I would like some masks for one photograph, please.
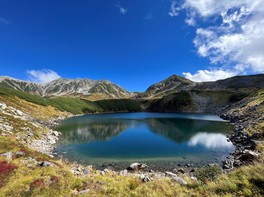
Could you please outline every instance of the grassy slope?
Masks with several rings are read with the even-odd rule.
[[[258,148],[262,154],[260,159],[253,165],[245,166],[235,170],[230,173],[221,175],[216,181],[207,181],[205,184],[185,178],[189,184],[188,186],[182,186],[174,182],[167,178],[159,179],[146,183],[142,183],[139,179],[132,176],[123,177],[111,172],[102,177],[99,172],[95,170],[91,171],[90,175],[83,177],[74,176],[70,171],[70,165],[64,163],[44,155],[28,149],[17,142],[14,136],[8,137],[0,136],[0,153],[11,151],[15,152],[22,149],[28,154],[20,158],[13,158],[10,165],[15,166],[15,169],[0,174],[0,181],[2,185],[0,188],[0,196],[68,196],[86,188],[90,189],[88,196],[180,196],[259,196],[264,195],[264,168],[263,164],[264,158],[264,146],[262,142],[259,143]],[[60,112],[56,108],[43,105],[40,106],[26,101],[17,95],[20,98],[7,96],[6,93],[0,93],[0,102],[5,102],[9,105],[29,113],[32,111],[40,116],[47,117],[56,117],[59,112],[61,116],[66,112]],[[36,158],[39,161],[48,160],[53,162],[59,167],[49,167],[43,168],[38,166],[30,168],[27,167],[20,161],[28,157]],[[253,100],[246,105],[249,107],[259,106],[264,102],[264,92],[259,92]],[[29,123],[10,118],[1,113],[1,117],[6,117],[16,128],[19,133],[19,128],[31,123]],[[263,122],[250,128],[249,133],[256,129],[263,131]],[[30,186],[37,180],[41,180],[39,186],[30,190]],[[264,107],[260,106],[259,112],[264,112]],[[50,184],[52,178],[56,177],[55,182]],[[44,132],[40,130],[46,128],[39,128],[35,132]],[[4,161],[5,157],[0,157],[0,163]],[[26,100],[33,99],[34,103],[36,98],[28,98],[27,96]],[[247,110],[246,106],[243,110]]]
[[[29,102],[35,104],[42,106],[51,106],[56,108],[61,111],[68,112],[73,114],[77,114],[90,113],[98,111],[103,111],[97,105],[92,102],[85,100],[77,98],[67,97],[52,98],[50,99],[41,97],[36,95],[32,95],[24,92],[4,87],[0,85],[0,95],[5,96],[14,96]]]

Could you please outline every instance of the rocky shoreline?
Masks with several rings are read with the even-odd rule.
[[[230,123],[234,125],[233,133],[227,136],[229,141],[231,141],[235,147],[235,151],[228,156],[223,162],[222,166],[224,170],[229,171],[233,169],[241,166],[251,164],[255,160],[259,158],[260,154],[256,149],[258,141],[262,136],[261,131],[255,131],[250,136],[246,131],[261,122],[263,122],[263,117],[258,113],[253,113],[258,110],[256,107],[250,108],[246,110],[247,114],[243,113],[241,109],[245,104],[240,105],[238,104],[235,108],[224,111],[220,116],[222,119],[230,121]]]

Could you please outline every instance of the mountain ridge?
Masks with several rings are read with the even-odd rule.
[[[62,78],[54,80],[48,83],[43,84],[22,80],[17,79],[10,77],[4,76],[0,78],[0,84],[4,86],[25,92],[38,95],[43,97],[62,96],[67,96],[69,95],[74,96],[78,95],[83,96],[93,96],[93,94],[100,94],[102,98],[122,98],[129,97],[133,94],[116,84],[108,80],[103,80],[77,79],[68,79]]]

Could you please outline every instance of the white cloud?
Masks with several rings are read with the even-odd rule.
[[[127,9],[119,5],[117,5],[118,8],[121,14],[125,15],[128,11]]]
[[[62,77],[60,76],[55,72],[51,70],[47,69],[43,69],[41,70],[31,70],[27,71],[28,76],[30,81],[38,83],[47,83],[60,78]]]
[[[215,69],[211,69],[213,70],[199,70],[194,74],[192,74],[188,72],[184,72],[183,74],[186,78],[196,82],[212,81],[216,81],[217,80],[229,78],[238,74],[237,72],[229,70]]]
[[[181,10],[186,10],[186,17],[185,22],[191,26],[198,26],[197,21],[202,22],[203,28],[197,27],[196,32],[196,36],[194,40],[194,44],[197,49],[197,53],[202,57],[208,58],[215,67],[213,70],[199,71],[195,74],[185,73],[189,78],[196,76],[219,74],[219,79],[223,76],[223,70],[227,75],[235,73],[237,74],[258,73],[264,73],[264,0],[221,0],[185,0],[180,6]],[[221,65],[220,67],[215,65]]]
[[[181,9],[182,8],[178,7],[176,1],[172,1],[170,8],[170,11],[167,13],[172,17],[177,16],[179,12]]]
[[[199,133],[192,137],[188,143],[189,146],[194,146],[201,145],[207,148],[219,148],[232,147],[232,143],[228,142],[226,137],[224,134],[212,133]]]

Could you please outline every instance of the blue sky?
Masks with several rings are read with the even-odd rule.
[[[0,0],[0,75],[39,82],[46,82],[59,77],[72,78],[107,79],[131,91],[143,91],[150,85],[166,78],[173,74],[184,76],[195,81],[207,81],[219,79],[241,74],[264,73],[264,39],[263,0],[249,1],[232,1],[200,0],[183,0],[179,1],[163,0],[144,0],[140,1],[130,0],[44,0],[40,1],[32,0]]]

